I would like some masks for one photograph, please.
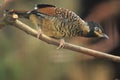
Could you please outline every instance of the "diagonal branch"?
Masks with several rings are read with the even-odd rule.
[[[71,44],[66,42],[64,48],[67,49],[81,53],[82,53],[93,56],[97,58],[105,59],[117,62],[120,62],[120,57],[118,56],[110,55],[110,54],[97,51],[90,49],[84,47]],[[13,18],[15,17],[10,18],[10,16],[5,16],[6,18],[4,20],[7,24],[15,26],[17,28],[18,28],[23,31],[32,36],[36,37],[37,39],[37,34],[38,32],[27,25],[16,19]],[[49,44],[50,44],[58,46],[60,44],[58,40],[51,38],[43,34],[42,34],[39,39]],[[12,19],[12,23],[11,20],[7,20],[10,19]]]

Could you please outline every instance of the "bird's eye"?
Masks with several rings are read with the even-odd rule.
[[[95,27],[95,31],[99,31],[99,28],[97,27]]]

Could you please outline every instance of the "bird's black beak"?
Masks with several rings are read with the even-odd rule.
[[[109,39],[109,37],[105,34],[103,34],[102,38]]]

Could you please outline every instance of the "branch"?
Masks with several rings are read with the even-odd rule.
[[[2,20],[3,14],[4,14],[4,10],[11,6],[11,4],[15,1],[13,0],[4,0],[2,5],[0,7],[0,21],[1,25],[0,23],[0,29],[2,29],[3,28],[5,24],[4,23]]]
[[[100,58],[109,60],[117,62],[120,62],[120,57],[118,56],[110,55],[110,54],[97,51],[90,49],[84,47],[71,44],[66,42],[64,46],[65,49],[67,49],[77,52],[82,53],[93,56],[97,58]],[[36,37],[37,39],[37,36],[38,32],[27,25],[16,19],[14,19],[18,17],[14,16],[11,16],[13,17],[7,16],[5,16],[4,20],[7,24],[15,26],[17,28],[18,28],[23,31],[32,36]],[[50,44],[54,45],[59,46],[59,44],[60,44],[58,40],[51,38],[43,34],[42,34],[39,39],[49,44]]]

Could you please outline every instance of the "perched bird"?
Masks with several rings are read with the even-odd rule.
[[[34,10],[28,11],[22,11],[8,10],[9,13],[13,14],[13,13],[17,14],[20,18],[25,18],[29,19],[34,23],[37,28],[38,32],[38,37],[37,35],[38,39],[40,35],[43,34],[44,34],[50,37],[57,39],[61,39],[60,42],[59,48],[64,46],[64,40],[62,39],[66,38],[78,36],[85,37],[89,37],[93,38],[91,37],[104,38],[108,38],[108,37],[104,32],[104,31],[100,25],[92,21],[90,22],[86,22],[83,20],[77,15],[72,11],[71,11],[67,9],[57,7],[53,5],[45,4],[39,4],[35,5],[35,6]]]

